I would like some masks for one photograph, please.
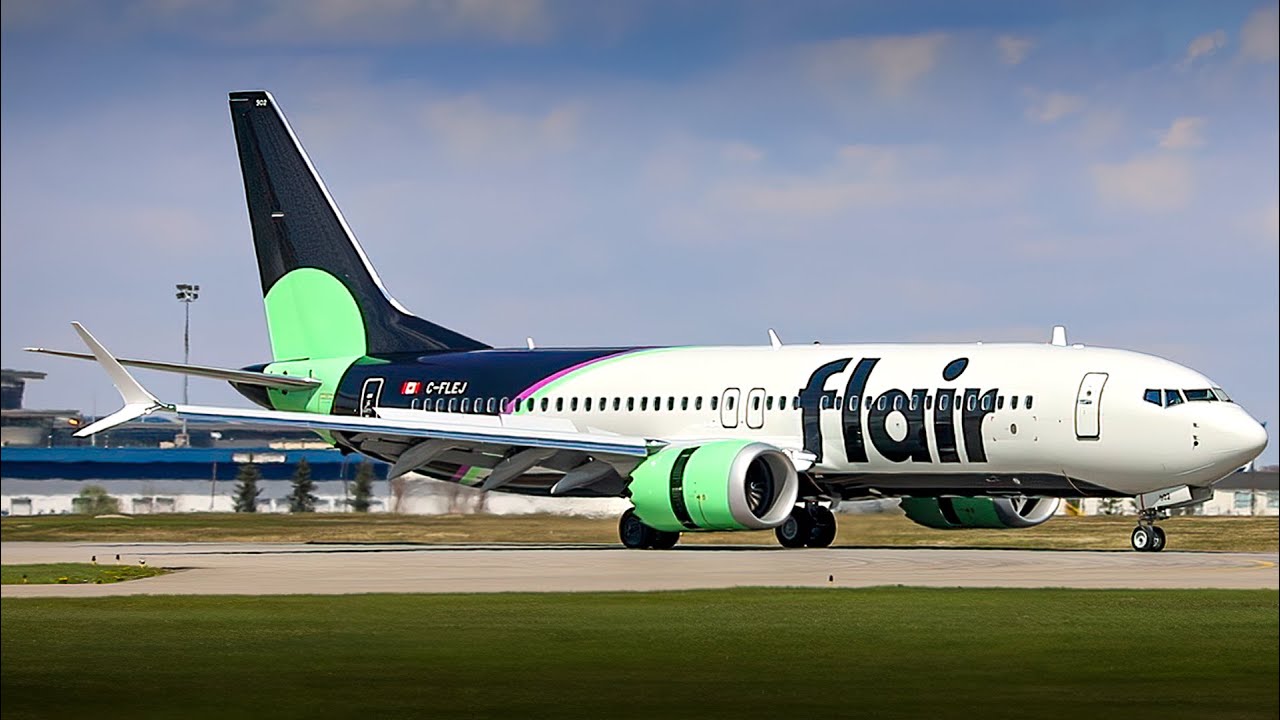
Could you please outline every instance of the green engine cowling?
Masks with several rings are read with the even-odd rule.
[[[712,441],[698,446],[666,447],[649,457],[632,471],[628,490],[638,518],[654,529],[666,531],[723,530],[757,530],[774,528],[785,521],[795,504],[799,486],[798,475],[790,458],[776,447],[764,443],[742,440]]]
[[[980,497],[972,498],[954,497],[932,498],[902,498],[900,505],[907,517],[919,525],[937,529],[983,528],[994,529],[1008,529],[1033,527],[1049,520],[1059,507],[1060,499],[1043,497],[1000,498]]]

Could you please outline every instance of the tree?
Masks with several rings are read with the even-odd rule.
[[[292,490],[289,497],[290,513],[314,512],[317,498],[312,492],[315,488],[315,483],[312,479],[310,465],[306,459],[302,458],[297,465],[292,480]]]
[[[237,483],[234,493],[234,506],[235,512],[257,512],[257,501],[262,492],[258,485],[261,474],[256,464],[251,462],[240,465],[237,477]]]
[[[351,509],[356,512],[368,512],[372,503],[373,487],[375,476],[373,465],[367,459],[359,465],[354,481],[352,491],[352,497],[350,501]]]
[[[118,513],[119,509],[119,503],[117,499],[109,495],[104,487],[94,484],[84,486],[73,503],[73,507],[76,512],[93,515]]]

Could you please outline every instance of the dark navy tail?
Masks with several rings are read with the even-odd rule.
[[[240,160],[261,281],[276,360],[284,360],[346,352],[363,345],[363,354],[374,355],[408,352],[485,349],[489,346],[411,314],[390,297],[271,94],[263,91],[231,92],[230,107]],[[339,343],[320,335],[337,331],[346,335]]]

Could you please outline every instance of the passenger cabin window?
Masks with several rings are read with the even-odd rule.
[[[647,410],[648,406],[648,397],[647,396],[640,398],[640,410],[643,411]]]
[[[577,397],[573,397],[570,401],[570,411],[575,413],[578,409],[579,400]]]
[[[675,407],[675,399],[673,395],[668,398],[668,402],[667,411],[673,411]]]
[[[1178,390],[1165,389],[1164,393],[1165,399],[1165,406],[1170,407],[1182,403],[1183,399]]]
[[[703,400],[702,396],[696,396],[694,399],[695,410],[701,410],[702,408]]]
[[[820,400],[820,408],[825,410],[829,408],[831,400],[831,398],[825,395],[823,395]]]
[[[469,412],[470,398],[463,398],[461,402],[461,412],[465,413]]]
[[[689,407],[689,399],[686,395],[681,398],[681,411],[687,411]]]
[[[903,397],[900,395],[894,397],[893,402],[893,409],[900,412],[903,408]]]
[[[621,398],[615,397],[613,401],[613,410],[616,412],[620,410],[621,404]]]
[[[456,408],[457,398],[450,398],[448,402],[448,412],[455,412]]]
[[[495,413],[496,411],[497,399],[493,398],[489,398],[487,402],[487,413]]]
[[[996,406],[996,410],[1003,410],[1005,402],[1005,397],[1002,395],[997,397]]]
[[[760,409],[761,398],[758,396],[754,396],[752,399],[752,410],[755,411]]]
[[[925,395],[925,410],[933,410],[933,395]]]
[[[950,410],[950,405],[951,395],[940,395],[938,402],[938,411],[945,412]]]
[[[774,396],[768,396],[766,400],[766,410],[772,410],[774,405]]]
[[[990,395],[984,395],[981,400],[981,406],[982,410],[987,411],[992,410],[993,400]]]
[[[868,410],[872,408],[874,400],[874,397],[870,395],[866,397],[865,404]]]
[[[1025,399],[1025,409],[1029,410],[1032,409],[1033,403],[1033,396],[1028,395]]]
[[[1011,397],[1011,409],[1017,410],[1018,408],[1019,396],[1016,395]]]
[[[710,409],[714,411],[718,409],[718,397],[713,395],[710,399]]]
[[[541,399],[540,408],[542,412],[548,411],[549,407],[549,399],[545,397]]]
[[[1144,392],[1144,401],[1160,406],[1162,405],[1162,391],[1158,389],[1146,389]]]
[[[634,411],[635,406],[635,402],[633,397],[627,397],[626,408],[628,412]]]

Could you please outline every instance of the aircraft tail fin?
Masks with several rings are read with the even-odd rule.
[[[237,143],[274,356],[277,361],[427,351],[485,349],[487,345],[411,314],[390,297],[271,94],[264,91],[231,92],[230,109]]]

